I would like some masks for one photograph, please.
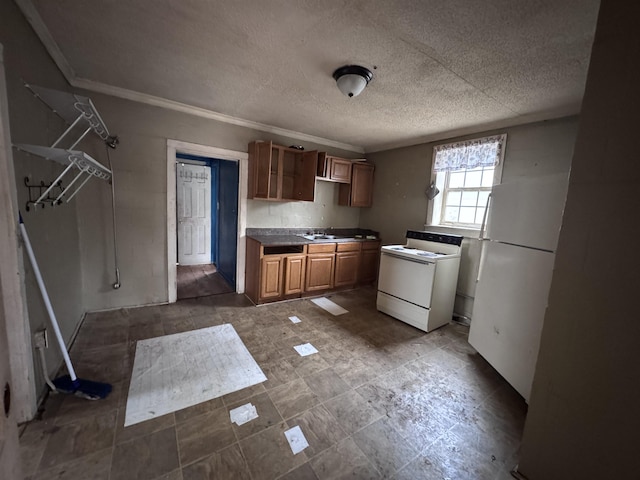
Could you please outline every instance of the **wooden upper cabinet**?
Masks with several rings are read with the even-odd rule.
[[[352,161],[347,159],[328,155],[324,152],[320,152],[318,155],[317,172],[318,179],[341,183],[350,183],[351,179]]]
[[[317,168],[317,151],[311,151],[307,152],[277,145],[270,142],[251,142],[248,147],[249,161],[248,198],[281,201],[297,200],[306,201],[313,201],[315,192],[315,175]]]
[[[339,205],[358,207],[372,207],[374,170],[374,165],[370,163],[354,163],[352,166],[352,176],[350,185],[340,185],[338,201]]]

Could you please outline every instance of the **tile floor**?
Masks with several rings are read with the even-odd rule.
[[[112,383],[115,389],[107,399],[93,402],[69,396],[51,395],[42,409],[41,419],[27,424],[21,436],[24,469],[28,479],[180,480],[203,479],[377,479],[511,479],[509,471],[515,466],[526,410],[523,400],[466,342],[468,329],[454,323],[427,334],[376,311],[372,287],[331,295],[331,299],[350,312],[336,318],[305,299],[254,308],[243,296],[232,294],[180,301],[172,305],[138,308],[88,315],[71,352],[79,377]],[[136,340],[221,324],[231,322],[268,378],[267,382],[124,429],[124,414]],[[250,401],[256,406],[259,418],[240,426],[230,423],[229,410]],[[300,426],[310,446],[294,456],[282,432],[296,425]],[[312,343],[320,353],[301,358],[291,347],[306,342]],[[287,318],[297,314],[303,321],[295,325]]]
[[[210,264],[193,266],[178,265],[177,270],[177,299],[184,299],[195,298],[205,296],[216,295],[233,292],[234,290],[219,273],[215,265]]]

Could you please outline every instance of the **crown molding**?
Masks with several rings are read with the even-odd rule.
[[[33,29],[39,38],[41,42],[70,85],[76,76],[75,72],[70,65],[52,36],[38,12],[33,4],[30,0],[14,0]]]
[[[364,148],[357,146],[282,128],[227,115],[210,110],[135,91],[122,88],[78,77],[74,77],[70,84],[75,87],[124,99],[144,104],[163,108],[225,123],[244,127],[260,131],[324,145],[348,151],[359,153],[364,153]]]
[[[33,4],[30,0],[14,0],[51,57],[71,86],[128,100],[144,104],[167,109],[221,122],[304,141],[315,143],[361,154],[366,152],[363,147],[344,143],[295,131],[227,115],[203,108],[107,84],[79,77],[70,65]]]

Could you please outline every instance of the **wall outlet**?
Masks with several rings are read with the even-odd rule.
[[[34,333],[34,343],[36,348],[48,348],[48,337],[47,330],[48,329],[44,328],[35,332]]]

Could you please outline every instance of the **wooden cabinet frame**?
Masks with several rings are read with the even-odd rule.
[[[326,243],[318,243],[282,246],[266,246],[248,236],[247,241],[246,279],[245,293],[255,304],[259,304],[312,295],[339,288],[352,288],[356,286],[374,282],[377,278],[380,245],[379,241]]]
[[[276,201],[288,201],[292,200],[307,201],[313,201],[315,194],[315,175],[317,168],[318,151],[303,151],[273,144],[273,142],[251,142],[248,146],[249,161],[248,180],[248,198]]]
[[[318,154],[317,173],[318,179],[334,182],[347,184],[351,182],[352,164],[351,160],[333,156],[327,155],[325,151]]]

